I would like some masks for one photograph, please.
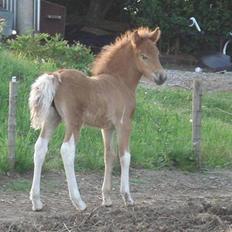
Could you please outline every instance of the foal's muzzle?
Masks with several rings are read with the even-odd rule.
[[[162,85],[167,79],[167,74],[164,72],[156,72],[152,74],[152,78],[157,85]]]

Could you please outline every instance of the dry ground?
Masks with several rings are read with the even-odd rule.
[[[106,208],[101,206],[101,192],[102,174],[98,173],[78,173],[77,175],[82,195],[88,205],[88,209],[84,212],[80,212],[74,209],[69,200],[64,173],[45,173],[42,179],[42,199],[45,204],[44,209],[40,212],[32,212],[30,202],[28,198],[28,191],[32,176],[31,174],[13,177],[0,177],[0,231],[158,231],[168,231],[172,232],[177,231],[200,231],[204,232],[211,231],[230,231],[230,226],[232,229],[232,171],[218,171],[199,173],[187,173],[174,170],[148,171],[150,170],[137,170],[131,169],[131,188],[132,194],[136,202],[135,206],[127,208],[123,204],[119,192],[119,174],[113,176],[113,191],[112,195],[114,203],[112,207]],[[12,191],[12,180],[15,183],[22,181],[28,184],[24,190]]]

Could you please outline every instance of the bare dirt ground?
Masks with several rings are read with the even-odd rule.
[[[39,212],[33,212],[31,209],[31,204],[29,200],[29,192],[32,176],[32,174],[10,177],[0,176],[0,231],[6,232],[21,231],[29,232],[32,231],[61,231],[59,232],[88,231],[138,231],[167,232],[219,232],[223,231],[227,232],[232,231],[232,171],[224,170],[199,173],[189,173],[173,170],[149,171],[151,170],[135,170],[131,169],[131,191],[136,203],[133,207],[125,207],[119,193],[119,174],[114,175],[113,182],[114,187],[112,192],[113,206],[108,208],[101,206],[101,187],[103,175],[99,173],[76,173],[83,198],[88,205],[87,210],[83,212],[77,211],[72,205],[69,199],[64,173],[45,173],[42,179],[42,199],[45,206],[43,210]],[[168,70],[169,79],[164,86],[183,88],[191,90],[193,79],[198,79],[202,80],[204,90],[215,90],[232,91],[232,74],[213,74],[207,73],[199,74],[187,71]],[[155,87],[155,85],[145,82],[146,86]],[[14,187],[19,182],[21,185]]]
[[[98,173],[78,173],[77,176],[83,198],[88,205],[87,211],[81,212],[77,211],[72,205],[69,199],[66,184],[64,173],[45,173],[42,179],[42,199],[45,204],[44,210],[37,212],[31,211],[31,204],[28,198],[28,191],[14,191],[6,188],[12,180],[12,177],[1,177],[0,182],[0,231],[114,231],[160,231],[164,232],[185,231],[203,231],[201,232],[213,231],[217,232],[224,231],[232,231],[232,197],[232,171],[213,171],[201,173],[187,173],[174,170],[163,170],[159,171],[141,170],[137,170],[131,169],[131,191],[136,203],[135,206],[129,207],[124,206],[119,193],[119,175],[114,175],[113,180],[113,187],[112,197],[114,202],[113,206],[108,208],[101,206],[101,192],[102,174]],[[32,178],[31,174],[19,176],[13,178],[14,182],[22,180],[30,182]]]

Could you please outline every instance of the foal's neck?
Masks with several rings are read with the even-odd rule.
[[[109,62],[107,66],[108,72],[113,76],[114,76],[120,80],[120,82],[123,82],[128,88],[134,92],[135,92],[137,86],[142,75],[140,71],[138,69],[135,62],[134,52],[131,45],[125,44],[125,45],[115,52],[114,56]]]

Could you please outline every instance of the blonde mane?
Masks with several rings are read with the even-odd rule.
[[[94,75],[98,75],[105,72],[104,71],[109,63],[112,59],[112,57],[116,55],[119,50],[122,49],[129,44],[130,44],[132,37],[133,33],[136,31],[137,31],[141,38],[146,39],[144,38],[148,38],[149,33],[153,32],[148,28],[146,27],[141,27],[132,31],[128,31],[124,33],[124,34],[116,38],[115,42],[102,48],[101,52],[98,54],[92,66],[92,74]]]

